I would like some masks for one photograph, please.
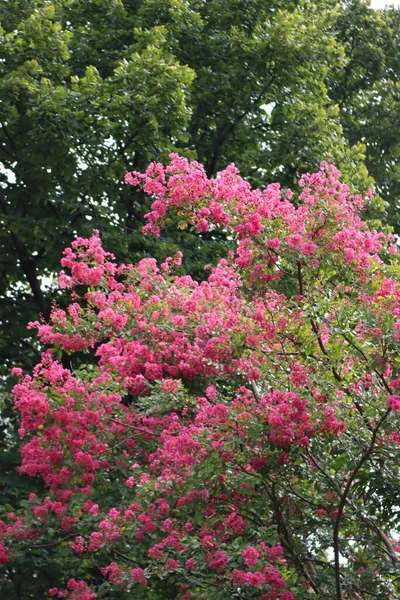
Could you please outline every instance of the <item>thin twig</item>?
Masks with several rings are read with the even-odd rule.
[[[109,420],[121,426],[134,430],[139,431],[148,435],[155,436],[159,436],[160,434],[146,430],[136,426],[121,422],[109,416]]]
[[[67,540],[73,538],[71,537],[76,537],[76,534],[71,534],[55,542],[45,544],[31,545],[28,547],[33,548],[43,548],[56,546]]]
[[[369,444],[363,453],[348,480],[340,500],[337,516],[335,520],[333,532],[333,541],[335,560],[335,575],[337,600],[342,600],[340,577],[340,562],[339,537],[340,521],[343,515],[343,510],[352,486],[353,482],[361,468],[372,453],[374,448],[378,432],[383,423],[391,412],[391,409],[387,409],[372,432],[372,436]]]

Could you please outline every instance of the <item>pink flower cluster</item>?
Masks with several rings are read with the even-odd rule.
[[[86,582],[77,580],[71,578],[68,582],[67,589],[50,588],[49,593],[51,597],[60,598],[66,598],[70,600],[96,600],[97,596],[96,594],[91,592]]]
[[[143,231],[158,236],[167,216],[177,215],[201,232],[217,226],[236,234],[239,240],[236,263],[244,269],[252,268],[251,282],[256,277],[264,281],[272,281],[280,278],[283,272],[278,268],[279,258],[283,254],[308,262],[311,267],[318,267],[321,256],[331,255],[334,259],[346,265],[353,263],[360,276],[373,264],[381,262],[378,255],[386,241],[385,234],[370,231],[357,214],[364,206],[363,197],[350,194],[349,187],[339,181],[340,173],[332,164],[322,162],[320,171],[311,175],[304,175],[300,180],[300,205],[297,209],[291,201],[293,194],[290,190],[283,194],[278,184],[271,184],[263,191],[251,189],[249,184],[242,179],[234,164],[219,173],[217,179],[208,179],[203,166],[196,162],[190,162],[176,154],[172,154],[170,164],[166,167],[158,163],[151,163],[145,173],[133,172],[127,174],[125,180],[128,184],[142,187],[145,193],[155,197],[151,212],[146,215],[148,222]],[[393,254],[393,245],[389,243],[389,251]],[[278,229],[281,236],[275,236]]]

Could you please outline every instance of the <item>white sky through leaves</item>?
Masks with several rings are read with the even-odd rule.
[[[400,0],[371,0],[371,7],[375,9],[382,8],[386,6],[393,6],[400,7]]]

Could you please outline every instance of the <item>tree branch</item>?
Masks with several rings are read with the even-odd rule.
[[[378,432],[385,420],[391,412],[391,409],[387,409],[373,430],[371,439],[369,444],[363,453],[348,480],[340,500],[337,516],[335,520],[333,534],[333,541],[335,560],[335,576],[337,600],[342,600],[340,577],[340,562],[339,558],[340,550],[339,534],[340,526],[340,522],[343,515],[343,510],[350,492],[352,484],[358,473],[366,461],[372,454],[375,444]]]

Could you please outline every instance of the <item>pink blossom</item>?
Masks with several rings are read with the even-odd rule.
[[[259,551],[252,546],[248,546],[245,550],[242,551],[242,555],[244,564],[248,566],[254,566],[256,565],[261,554]]]
[[[138,583],[143,586],[147,586],[147,581],[145,577],[144,576],[144,570],[141,568],[135,568],[131,570],[130,576],[132,583]]]

